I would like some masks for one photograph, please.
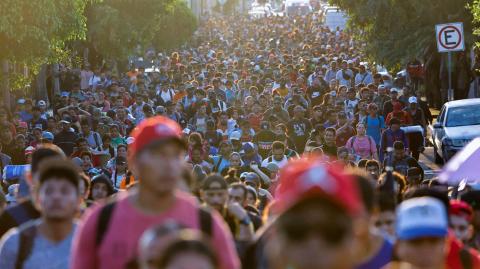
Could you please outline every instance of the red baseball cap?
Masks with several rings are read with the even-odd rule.
[[[358,188],[355,183],[355,178],[345,172],[342,166],[327,164],[320,156],[308,156],[290,162],[284,167],[280,171],[279,185],[276,192],[276,202],[275,209],[280,213],[284,212],[299,202],[307,198],[316,197],[323,197],[328,199],[345,209],[348,214],[352,216],[356,216],[360,214],[363,209],[358,190]]]
[[[471,206],[465,202],[464,201],[456,200],[450,200],[450,214],[464,217],[470,222],[472,221],[473,217],[473,210]]]
[[[164,141],[170,139],[178,140],[183,146],[184,142],[182,139],[182,130],[178,123],[166,117],[160,116],[155,116],[144,120],[133,130],[130,136],[133,137],[133,142],[129,145],[128,149],[129,155],[128,153],[129,159],[134,157],[142,150],[148,146],[156,142]]]

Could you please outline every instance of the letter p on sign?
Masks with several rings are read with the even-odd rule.
[[[436,25],[436,35],[438,51],[441,52],[446,52],[463,51],[465,48],[464,40],[463,23],[449,23],[447,24],[442,24]]]

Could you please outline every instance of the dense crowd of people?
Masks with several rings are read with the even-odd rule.
[[[0,107],[0,165],[3,175],[0,203],[0,268],[194,268],[202,269],[269,268],[369,268],[480,268],[480,188],[472,184],[453,189],[425,176],[418,159],[423,149],[427,125],[432,122],[432,116],[421,92],[412,90],[408,85],[397,88],[391,75],[377,71],[376,66],[363,60],[362,44],[345,31],[327,29],[316,14],[299,18],[272,17],[253,20],[242,18],[211,18],[201,23],[190,45],[169,54],[162,53],[145,55],[145,61],[155,66],[132,66],[128,72],[116,72],[107,66],[91,66],[87,63],[79,70],[64,68],[60,77],[61,94],[49,96],[49,102],[19,96],[11,109]]]

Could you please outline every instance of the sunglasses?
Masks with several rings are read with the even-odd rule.
[[[309,239],[313,235],[317,235],[330,245],[337,245],[341,243],[345,238],[348,233],[347,228],[341,225],[337,225],[329,223],[310,223],[296,220],[287,221],[283,226],[286,236],[292,241],[300,242]]]

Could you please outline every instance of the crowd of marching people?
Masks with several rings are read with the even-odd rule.
[[[364,61],[363,44],[344,31],[327,29],[316,14],[299,18],[273,17],[251,20],[240,18],[211,18],[202,22],[190,44],[174,52],[145,56],[155,66],[132,66],[128,72],[116,72],[107,66],[91,66],[87,63],[78,70],[65,67],[60,76],[61,94],[49,96],[49,102],[19,95],[10,108],[0,107],[0,166],[3,176],[0,198],[0,268],[162,268],[177,269],[294,268],[299,269],[336,268],[480,268],[480,187],[472,184],[453,188],[426,177],[418,160],[423,149],[427,126],[433,119],[421,92],[408,86],[396,87],[391,75],[377,71],[375,65]]]

